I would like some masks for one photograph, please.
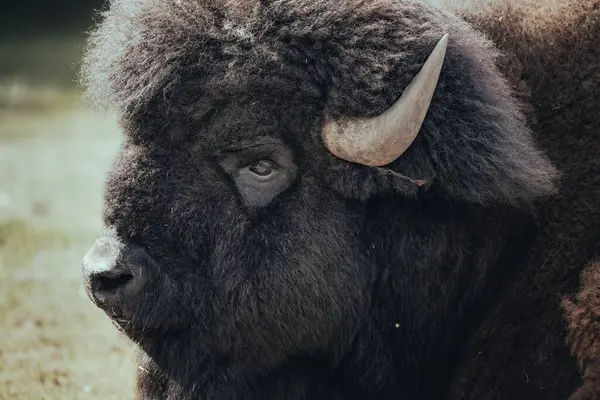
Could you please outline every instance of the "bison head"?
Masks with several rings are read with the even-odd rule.
[[[369,398],[410,390],[409,379],[435,354],[443,359],[449,354],[467,312],[482,298],[502,253],[523,233],[524,222],[512,209],[552,190],[553,169],[533,145],[518,105],[494,65],[495,54],[490,43],[454,17],[432,7],[410,1],[230,1],[114,1],[91,40],[82,75],[92,98],[119,110],[125,137],[107,184],[104,221],[108,229],[84,258],[84,275],[89,295],[143,351],[146,379],[141,378],[142,391],[172,398],[274,398],[283,392],[301,398],[336,398],[345,390],[356,390]]]

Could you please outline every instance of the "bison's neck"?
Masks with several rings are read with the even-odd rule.
[[[348,353],[335,372],[338,381],[343,382],[342,393],[354,395],[361,399],[390,399],[399,398],[422,399],[441,399],[458,361],[461,345],[477,325],[493,299],[499,284],[509,284],[515,268],[536,237],[529,211],[477,206],[476,205],[432,199],[400,203],[398,199],[372,202],[365,236],[373,239],[374,266],[380,273],[379,283],[374,289],[373,307],[366,324],[362,328]]]
[[[505,54],[498,65],[519,92],[533,107],[531,114],[536,140],[561,172],[560,190],[556,195],[540,204],[541,227],[537,243],[529,252],[527,263],[518,266],[520,275],[498,299],[495,307],[487,316],[465,351],[464,363],[459,370],[448,398],[456,399],[499,398],[512,398],[517,394],[523,398],[544,398],[550,395],[568,397],[577,383],[575,364],[569,357],[569,350],[564,344],[565,323],[556,296],[576,290],[579,272],[583,266],[600,254],[597,234],[600,211],[597,206],[600,190],[600,160],[598,153],[600,125],[600,48],[597,43],[600,36],[600,2],[596,0],[558,0],[551,12],[540,9],[540,3],[529,0],[523,2],[513,1],[514,7],[507,7],[503,0],[491,0],[501,4],[491,13],[484,9],[480,15],[468,14],[466,18],[479,30],[487,33]],[[529,379],[523,380],[523,371],[527,371]]]

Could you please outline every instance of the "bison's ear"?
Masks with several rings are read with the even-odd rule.
[[[489,44],[472,32],[458,32],[455,36],[451,34],[440,75],[427,113],[418,133],[410,146],[385,165],[363,162],[359,159],[344,162],[333,155],[328,162],[330,167],[335,169],[332,185],[346,196],[364,200],[372,196],[393,192],[414,196],[433,194],[482,204],[497,203],[519,204],[552,193],[555,187],[556,171],[542,151],[536,147],[532,133],[521,110],[521,106],[512,93],[507,83],[494,64],[494,52]],[[382,95],[386,102],[385,108],[381,107],[382,102],[359,98],[342,88],[332,91],[332,108],[337,107],[343,121],[342,102],[349,106],[351,114],[383,115],[395,106],[399,94],[408,93],[406,71],[424,70],[422,53],[409,54],[402,65],[397,69],[391,85],[383,90]],[[348,82],[348,87],[367,86],[373,83],[367,82]],[[360,111],[358,107],[371,102],[372,110]],[[388,134],[370,131],[367,135]],[[378,127],[365,123],[372,131]],[[337,135],[342,136],[346,133],[338,130]],[[415,57],[411,65],[409,57]],[[332,147],[325,141],[326,147]]]

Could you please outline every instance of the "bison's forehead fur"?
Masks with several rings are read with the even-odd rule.
[[[83,78],[91,98],[99,104],[119,108],[127,134],[153,129],[163,132],[175,123],[194,131],[202,118],[192,119],[234,99],[278,104],[278,99],[288,99],[287,103],[255,115],[254,120],[280,120],[285,113],[296,113],[306,120],[306,130],[295,133],[302,151],[322,155],[315,160],[329,184],[345,196],[364,200],[374,195],[393,191],[413,196],[428,191],[479,203],[500,202],[516,203],[548,193],[552,188],[554,170],[531,142],[531,135],[518,104],[494,64],[497,54],[490,42],[452,15],[423,2],[382,0],[371,1],[355,0],[324,2],[317,0],[240,1],[116,0],[105,13],[98,29],[93,32],[83,68]],[[439,84],[421,133],[411,148],[389,167],[391,174],[343,162],[327,153],[320,138],[320,123],[325,115],[371,116],[382,112],[395,101],[418,71],[431,50],[444,33],[450,33],[449,47]],[[405,177],[427,180],[427,186],[420,188]],[[304,112],[289,111],[291,107],[303,108]]]

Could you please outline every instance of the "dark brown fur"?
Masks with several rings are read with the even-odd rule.
[[[535,2],[480,4],[456,8],[456,14],[414,1],[358,0],[198,1],[118,0],[93,35],[84,64],[84,82],[93,101],[118,109],[126,139],[107,186],[105,221],[125,241],[133,241],[151,254],[172,291],[159,291],[139,306],[138,327],[131,322],[129,333],[144,351],[139,383],[143,398],[206,399],[439,399],[447,396],[452,399],[564,399],[580,384],[576,363],[565,344],[565,325],[558,298],[576,291],[580,270],[600,253],[600,196],[598,40],[600,25],[598,1],[569,0],[539,13]],[[335,159],[323,146],[320,134],[324,116],[370,116],[382,112],[398,98],[442,34],[450,32],[450,42],[440,81],[419,137],[404,155],[384,169],[372,169]],[[214,163],[231,145],[249,145],[264,133],[280,138],[293,153],[300,172],[297,182],[269,205],[258,210],[242,206],[241,197]],[[405,177],[427,180],[422,187]],[[153,337],[147,330],[165,332]]]
[[[600,263],[596,262],[586,267],[582,273],[580,286],[580,290],[577,294],[575,302],[568,298],[563,299],[563,305],[566,312],[568,323],[567,343],[571,349],[571,353],[576,356],[580,370],[583,372],[584,381],[583,386],[574,393],[570,400],[593,400],[600,397]]]
[[[576,294],[580,270],[600,253],[600,156],[600,47],[597,43],[600,36],[600,1],[563,0],[550,7],[546,2],[530,1],[518,2],[496,1],[488,8],[482,7],[481,12],[461,11],[474,27],[487,33],[504,53],[500,66],[519,93],[533,105],[529,117],[537,142],[542,145],[562,174],[559,193],[539,205],[542,230],[537,243],[530,251],[529,260],[519,267],[521,271],[515,281],[511,283],[472,341],[462,370],[456,379],[452,399],[500,399],[567,398],[578,379],[575,369],[565,367],[573,362],[563,342],[566,331],[561,318],[560,299],[563,294]]]

